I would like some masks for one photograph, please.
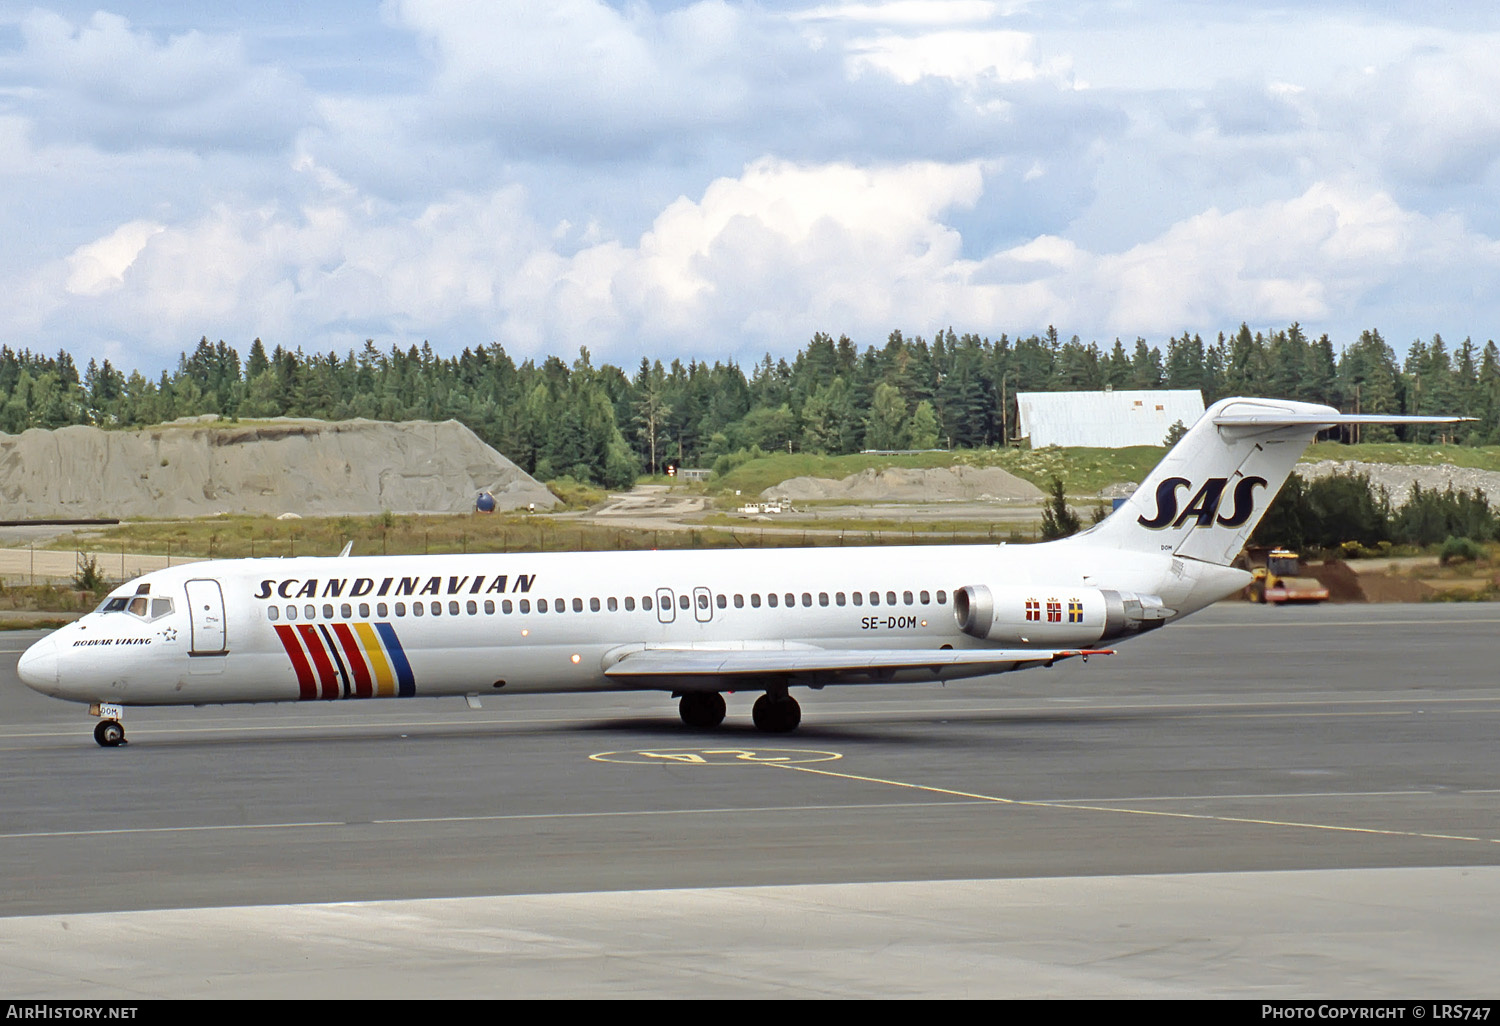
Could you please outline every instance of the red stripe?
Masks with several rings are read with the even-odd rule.
[[[332,625],[334,633],[338,638],[346,654],[348,665],[355,678],[355,693],[357,697],[371,697],[373,693],[372,679],[359,645],[348,625],[343,623]]]
[[[298,629],[321,679],[322,685],[322,697],[326,699],[335,699],[339,697],[339,688],[337,671],[328,655],[321,637],[314,626],[309,624],[300,624]]]
[[[300,699],[307,700],[317,697],[312,670],[303,652],[302,648],[292,627],[287,625],[277,625],[275,629],[291,661],[298,678]]]

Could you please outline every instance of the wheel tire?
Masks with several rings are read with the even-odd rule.
[[[694,730],[711,730],[717,728],[724,720],[726,713],[726,702],[719,692],[698,692],[684,694],[679,701],[679,714],[684,724]]]
[[[94,736],[97,743],[102,747],[115,747],[124,743],[125,735],[122,724],[115,720],[102,720],[95,727]]]
[[[791,696],[774,696],[766,694],[756,701],[752,709],[752,717],[756,727],[765,733],[788,733],[796,729],[801,719],[800,705]]]

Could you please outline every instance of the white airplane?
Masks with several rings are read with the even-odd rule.
[[[752,719],[763,732],[788,732],[801,722],[792,686],[929,682],[987,675],[1113,652],[1100,646],[1160,627],[1239,591],[1251,575],[1230,565],[1316,432],[1347,423],[1434,423],[1459,419],[1344,415],[1329,406],[1237,397],[1213,404],[1125,503],[1099,524],[1070,538],[1041,544],[360,557],[242,559],[201,562],[149,573],[114,590],[98,609],[30,646],[18,663],[19,677],[37,692],[90,705],[100,746],[124,743],[124,706],[459,696],[475,707],[488,694],[656,689],[678,697],[681,719],[691,728],[716,728],[726,715],[725,691],[759,692]]]

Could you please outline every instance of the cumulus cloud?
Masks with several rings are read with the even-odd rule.
[[[282,68],[250,62],[236,37],[188,31],[161,41],[148,32],[134,30],[126,18],[100,10],[80,26],[55,13],[37,9],[21,21],[22,50],[0,61],[0,78],[26,82],[30,87],[21,107],[35,112],[42,131],[54,136],[83,138],[111,150],[156,144],[239,149],[285,145],[307,121],[312,111],[310,96],[298,78]]]
[[[1289,200],[1195,214],[1149,240],[1115,252],[1092,252],[1065,238],[1044,234],[976,259],[968,258],[952,217],[982,201],[986,181],[981,165],[920,162],[874,168],[844,164],[802,165],[766,157],[670,205],[634,240],[606,240],[562,252],[553,233],[530,217],[526,195],[513,188],[450,196],[409,216],[368,203],[343,187],[330,187],[319,202],[294,210],[219,208],[183,226],[131,222],[74,252],[61,267],[26,284],[25,295],[47,294],[50,314],[98,327],[139,324],[140,342],[169,354],[209,323],[231,337],[260,337],[316,349],[355,347],[365,337],[399,341],[460,336],[466,345],[496,339],[524,354],[566,352],[585,344],[600,358],[631,362],[643,351],[751,358],[829,329],[873,341],[897,325],[914,332],[952,324],[992,333],[1041,331],[1049,323],[1096,338],[1223,326],[1225,317],[1275,325],[1298,319],[1312,330],[1368,310],[1409,302],[1427,310],[1500,270],[1500,246],[1449,217],[1429,217],[1403,209],[1387,194],[1350,184],[1320,183]]]
[[[316,347],[429,338],[446,351],[496,338],[525,352],[569,352],[582,343],[603,357],[785,353],[819,329],[878,341],[892,328],[1026,332],[1057,327],[1103,338],[1298,320],[1350,336],[1350,325],[1462,335],[1493,319],[1500,145],[1493,35],[1472,35],[1409,10],[1370,15],[1331,1],[1308,15],[1193,3],[1091,4],[1086,18],[1022,0],[865,0],[849,3],[388,0],[378,30],[400,64],[337,74],[368,55],[330,54],[350,40],[312,14],[299,31],[248,19],[233,33],[173,24],[171,13],[66,17],[37,10],[0,41],[0,233],[1,333],[36,348],[145,345],[161,365],[202,334]]]

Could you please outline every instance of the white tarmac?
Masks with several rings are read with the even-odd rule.
[[[1459,1000],[1493,998],[1500,941],[1500,867],[1440,867],[738,887],[140,911],[0,918],[0,990],[8,999],[311,998],[1186,998]]]

